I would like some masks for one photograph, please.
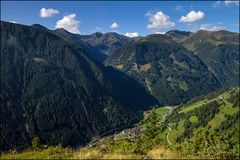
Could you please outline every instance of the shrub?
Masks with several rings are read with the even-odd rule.
[[[40,138],[38,137],[34,137],[32,140],[32,144],[31,142],[32,146],[31,145],[32,149],[36,151],[37,150],[41,150],[42,148],[41,141],[40,143]]]

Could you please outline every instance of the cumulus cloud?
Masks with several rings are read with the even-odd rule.
[[[133,38],[134,37],[139,37],[139,33],[137,32],[129,32],[131,33],[127,32],[125,35],[125,36]]]
[[[224,2],[228,7],[230,4],[234,4],[239,5],[239,1],[231,1],[225,0]]]
[[[64,16],[61,20],[57,21],[57,22],[55,26],[55,28],[63,28],[72,33],[79,34],[80,34],[80,21],[76,20],[75,17],[76,19],[76,14],[71,14]]]
[[[185,23],[198,21],[204,18],[205,16],[204,12],[200,11],[197,12],[193,10],[194,11],[190,11],[186,16],[182,16],[179,21],[180,22],[181,22]]]
[[[115,22],[111,24],[110,28],[115,29],[119,28],[120,26]]]
[[[155,32],[155,34],[165,34],[167,32]]]
[[[150,18],[149,19],[150,24],[147,25],[147,28],[150,29],[162,29],[171,28],[175,27],[175,23],[171,21],[170,17],[162,12],[163,11],[158,11],[160,12],[154,13],[156,14],[148,13],[145,15]]]
[[[199,26],[199,30],[215,31],[221,30],[227,28],[224,26],[219,26],[208,24],[203,24]]]
[[[49,8],[51,9],[42,8],[40,11],[40,17],[44,18],[51,17],[57,14],[59,14],[59,11],[54,9]]]

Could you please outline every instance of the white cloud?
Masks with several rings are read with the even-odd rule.
[[[161,11],[158,12],[154,14],[150,13],[146,13],[146,17],[147,15],[149,18],[150,24],[147,25],[147,28],[150,29],[162,29],[171,28],[175,27],[175,23],[171,21],[170,17],[167,15],[166,15]]]
[[[190,12],[185,16],[182,16],[179,21],[180,22],[186,23],[189,22],[193,22],[198,21],[204,18],[205,16],[204,12],[200,11],[196,12],[194,10]]]
[[[111,24],[113,25],[110,26],[110,28],[115,29],[119,28],[120,26],[115,22]]]
[[[221,30],[227,28],[224,26],[219,26],[208,24],[203,24],[199,26],[199,30],[215,31]]]
[[[42,8],[40,11],[40,17],[44,18],[51,17],[57,14],[59,14],[59,11],[54,9],[49,8],[51,9]]]
[[[228,7],[230,4],[234,4],[239,5],[239,1],[231,1],[225,0],[224,2]]]
[[[167,32],[155,32],[155,34],[165,34]]]
[[[72,33],[80,34],[80,21],[76,20],[75,17],[76,19],[76,14],[71,14],[64,16],[61,20],[57,21],[57,22],[55,26],[55,28],[63,28]]]
[[[16,24],[18,22],[14,21],[8,21],[11,23],[15,23]]]
[[[130,33],[128,31],[125,35],[125,36],[133,38],[131,37],[139,37],[140,36],[138,32],[134,32]]]

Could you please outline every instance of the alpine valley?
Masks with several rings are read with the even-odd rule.
[[[51,30],[38,24],[29,26],[1,21],[1,127],[1,158],[77,158],[84,159],[117,158],[132,159],[171,158],[239,158],[239,73],[239,33],[231,32],[225,30],[213,31],[201,30],[194,32],[171,30],[163,34],[153,34],[142,37],[131,38],[114,32],[104,33],[97,32],[90,35],[73,34],[64,29]]]

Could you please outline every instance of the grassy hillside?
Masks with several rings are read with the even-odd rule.
[[[239,33],[230,32],[222,30],[220,31],[214,31],[212,32],[200,30],[190,36],[185,40],[182,43],[186,48],[194,52],[204,63],[208,68],[211,73],[218,79],[222,86],[234,86],[238,85],[239,81]]]
[[[192,52],[188,50],[179,43],[178,43],[166,35],[153,34],[145,37],[133,45],[126,45],[120,48],[111,56],[107,59],[106,64],[114,67],[126,73],[143,84],[148,91],[158,100],[160,104],[167,105],[175,105],[187,102],[190,99],[196,96],[208,93],[219,88],[220,85],[216,78],[210,72],[205,64]]]
[[[155,108],[144,113],[144,119],[133,128],[127,129],[113,135],[93,141],[87,146],[81,149],[73,149],[57,147],[50,147],[40,150],[31,150],[21,153],[10,153],[2,155],[2,158],[70,158],[94,158],[98,159],[103,158],[107,159],[116,158],[128,159],[153,158],[238,158],[239,156],[239,88],[235,88],[230,90],[216,94],[211,94],[200,98],[198,101],[189,103],[180,108],[167,106],[165,107]]]

